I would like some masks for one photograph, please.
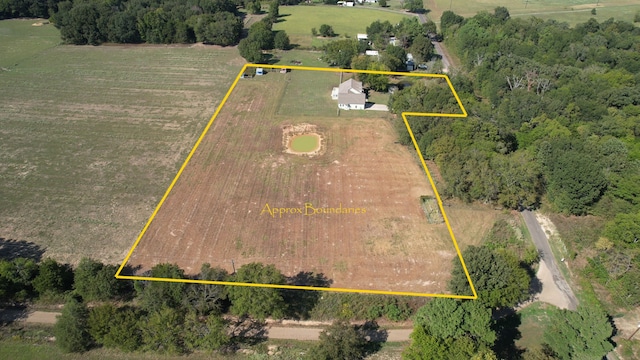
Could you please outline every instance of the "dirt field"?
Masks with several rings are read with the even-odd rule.
[[[455,251],[444,224],[428,224],[420,205],[419,196],[433,194],[427,178],[410,151],[397,143],[393,127],[386,119],[348,117],[294,116],[277,115],[285,88],[295,81],[297,72],[284,75],[273,73],[260,78],[241,80],[133,253],[128,264],[139,268],[138,274],[161,262],[176,263],[191,274],[197,273],[204,262],[232,271],[232,259],[237,267],[250,262],[274,263],[285,275],[291,276],[303,271],[321,272],[333,281],[332,287],[431,293],[444,293]],[[324,139],[326,148],[322,155],[310,157],[284,153],[283,128],[300,123],[313,124]],[[321,214],[320,208],[333,212],[342,207],[347,213]],[[275,212],[274,208],[286,208],[288,213]],[[328,97],[331,89],[319,88]]]

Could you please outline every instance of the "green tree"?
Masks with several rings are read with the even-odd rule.
[[[319,29],[319,34],[324,37],[331,37],[335,36],[335,33],[332,27],[333,26],[331,26],[327,24],[322,24]]]
[[[509,10],[505,7],[499,6],[494,9],[494,15],[497,20],[502,23],[506,22],[510,17]]]
[[[283,299],[282,291],[278,289],[259,287],[236,286],[228,288],[231,305],[230,312],[239,316],[251,316],[257,319],[262,320],[269,316],[276,318],[282,318],[286,312],[287,306]],[[282,273],[276,269],[274,265],[265,265],[258,263],[252,263],[241,266],[231,280],[236,282],[249,283],[274,284],[284,284],[286,279]]]
[[[607,353],[614,349],[610,340],[613,333],[613,328],[606,313],[599,306],[593,305],[582,305],[576,311],[562,310],[557,310],[551,313],[549,326],[545,331],[543,339],[555,353],[562,359],[582,359],[587,360],[591,359],[596,360],[602,359]]]
[[[460,16],[449,10],[445,10],[442,14],[440,21],[440,26],[443,33],[444,33],[452,26],[461,24],[464,20],[464,17]]]
[[[184,320],[184,316],[181,310],[174,309],[165,307],[149,314],[145,321],[141,322],[141,327],[143,347],[146,350],[162,353],[173,354],[182,354],[186,352],[186,348],[183,340],[184,328],[183,330]]]
[[[49,258],[40,263],[38,275],[34,278],[32,284],[37,293],[42,296],[47,293],[58,294],[71,290],[73,282],[73,271],[68,264],[60,264],[54,260]]]
[[[240,54],[247,62],[252,63],[262,63],[264,59],[264,56],[261,49],[260,50],[260,46],[257,42],[246,39],[242,39],[238,45],[238,49]]]
[[[593,154],[587,152],[580,141],[567,139],[543,143],[540,150],[544,173],[548,183],[547,192],[550,199],[561,212],[577,215],[583,215],[587,213],[592,205],[602,196],[607,184],[601,168]]]
[[[274,38],[274,46],[276,49],[287,50],[290,48],[290,40],[288,36],[284,30],[282,30],[277,32]]]
[[[199,316],[207,315],[214,313],[220,313],[224,304],[227,300],[227,291],[224,286],[204,284],[188,284],[185,293],[185,302],[188,308],[194,310]],[[198,280],[223,281],[228,277],[227,271],[216,267],[212,268],[209,264],[202,264]]]
[[[528,296],[530,277],[527,271],[520,264],[516,257],[509,253],[499,253],[485,246],[480,247],[470,246],[461,253],[478,294],[478,301],[489,308],[514,306]],[[456,294],[470,293],[470,287],[460,261],[456,258],[454,262],[454,267],[449,285],[449,290]]]
[[[32,283],[38,273],[39,268],[37,263],[33,259],[17,258],[10,261],[6,260],[0,260],[0,300],[22,302],[34,296],[34,291]]]
[[[409,12],[420,13],[425,11],[424,7],[423,0],[404,0],[404,3],[403,8],[408,10]]]
[[[91,308],[89,311],[87,322],[88,331],[97,344],[104,345],[106,336],[111,332],[111,322],[117,314],[118,310],[114,305],[109,303]]]
[[[73,298],[66,303],[59,318],[54,326],[53,332],[56,338],[56,344],[65,352],[83,352],[88,350],[91,346],[93,341],[88,330],[88,320],[89,312],[85,304],[81,302],[77,299]]]
[[[196,36],[196,40],[208,44],[227,46],[237,44],[241,36],[243,25],[241,20],[232,13],[224,12],[219,12],[214,14],[203,14],[198,16],[194,27],[194,31]]]
[[[480,344],[491,347],[496,340],[496,333],[492,328],[493,322],[491,309],[486,307],[479,301],[461,301],[453,299],[437,298],[432,300],[417,311],[414,320],[414,324],[425,328],[429,334],[437,338],[441,339],[469,337]]]
[[[269,9],[268,16],[270,18],[275,22],[279,16],[279,1],[277,0],[272,0],[269,5]]]
[[[340,68],[348,68],[354,56],[356,56],[358,52],[358,42],[354,39],[346,39],[342,40],[338,40],[327,43],[324,47],[324,51],[323,60],[327,62],[331,65],[334,65]]]
[[[186,314],[184,328],[185,328],[184,339],[186,347],[191,350],[217,350],[229,344],[231,339],[227,331],[227,321],[219,315],[210,315],[204,318],[198,315],[194,312],[190,312]]]
[[[424,35],[420,34],[414,38],[411,46],[410,51],[416,60],[416,61],[423,62],[429,61],[434,54],[435,50],[434,51],[434,46],[429,39],[427,39]]]
[[[367,74],[366,79],[366,84],[372,89],[376,91],[382,92],[386,92],[389,84],[389,76],[385,74]],[[368,67],[368,70],[379,71],[389,71],[389,68],[382,64],[378,62],[371,62]]]
[[[366,351],[366,340],[363,334],[358,331],[354,326],[343,320],[335,321],[330,327],[320,333],[320,340],[310,352],[310,358],[314,360],[353,359],[359,359],[363,358]]]
[[[186,284],[180,283],[161,281],[149,281],[147,282],[136,282],[136,289],[140,303],[142,308],[150,312],[157,311],[162,308],[166,307],[173,308],[180,308],[183,303],[183,299],[186,288]],[[150,277],[157,278],[180,279],[185,278],[184,271],[174,264],[165,263],[154,266],[151,270]]]
[[[399,46],[390,45],[386,47],[386,51],[382,54],[380,62],[393,71],[402,71],[406,70],[406,63],[405,65],[406,57],[406,52],[403,48]]]
[[[246,7],[247,11],[251,14],[259,14],[261,11],[261,2],[258,0],[254,1],[249,1],[246,3]]]
[[[78,265],[74,274],[74,288],[77,294],[81,296],[84,301],[103,301],[115,298],[119,293],[121,283],[114,277],[116,270],[115,266],[106,266],[101,263],[88,258],[83,258]]]
[[[261,50],[269,50],[274,48],[274,34],[269,24],[263,21],[260,21],[255,23],[251,26],[247,40],[257,43]]]
[[[110,328],[108,333],[105,334],[102,341],[105,347],[116,348],[126,352],[132,352],[138,350],[142,345],[142,333],[140,327],[139,320],[142,316],[139,311],[134,308],[126,307],[118,309],[114,317],[110,320],[109,324]]]
[[[614,219],[607,223],[603,234],[615,243],[628,246],[640,242],[640,212],[635,214],[617,214]]]
[[[385,0],[380,0],[378,1],[379,7],[387,7],[387,1]]]

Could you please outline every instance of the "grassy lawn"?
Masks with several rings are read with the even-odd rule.
[[[596,20],[603,21],[611,17],[621,20],[632,21],[635,12],[640,11],[640,4],[635,0],[608,0],[603,1],[583,0],[550,0],[520,1],[516,2],[501,0],[424,0],[425,8],[430,9],[428,16],[438,23],[443,12],[450,9],[457,14],[467,17],[471,17],[481,10],[492,12],[496,7],[501,6],[507,7],[512,17],[519,16],[534,16],[546,19],[553,19],[573,25],[586,21],[592,16],[590,12],[598,3]],[[389,2],[393,8],[399,0],[394,0]]]
[[[33,243],[58,260],[74,262],[86,256],[114,263],[122,260],[204,126],[211,116],[243,63],[235,48],[172,46],[58,46],[57,30],[50,26],[32,27],[33,20],[0,20],[0,63],[11,71],[0,71],[0,200],[0,238]],[[10,61],[5,60],[5,49],[9,49]]]
[[[535,302],[523,309],[519,312],[521,324],[518,328],[521,334],[520,339],[516,340],[516,346],[523,348],[530,348],[543,343],[543,338],[544,330],[549,323],[549,319],[546,311],[554,306],[539,302]]]
[[[382,11],[377,7],[358,7],[348,8],[344,7],[316,5],[317,6],[281,6],[279,10],[281,16],[278,23],[274,24],[273,30],[285,30],[289,36],[292,44],[297,44],[304,47],[310,47],[311,45],[320,46],[326,40],[320,39],[314,39],[311,34],[311,28],[319,29],[322,24],[327,24],[332,26],[338,37],[347,37],[355,38],[357,33],[366,33],[366,27],[376,20],[387,20],[395,24],[408,15],[395,12]]]
[[[35,23],[41,22],[41,20],[29,19],[24,20],[0,21],[0,55],[0,68],[5,68],[0,71],[0,75],[4,71],[10,70],[25,60],[39,57],[42,52],[57,45],[61,42],[59,32],[53,25],[49,24],[42,26],[31,26]]]

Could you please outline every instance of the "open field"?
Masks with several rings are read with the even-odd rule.
[[[0,239],[30,242],[47,251],[43,255],[74,263],[85,256],[114,263],[121,261],[155,206],[244,61],[237,54],[237,50],[210,47],[162,46],[59,46],[58,32],[50,25],[32,27],[33,20],[0,20],[0,65],[9,69],[0,73]],[[10,60],[5,64],[4,50],[10,48]]]
[[[337,117],[335,112],[336,103],[330,100],[331,88],[339,83],[339,74],[294,70],[286,75],[275,72],[252,79],[240,80],[183,172],[134,250],[127,264],[141,273],[159,263],[175,262],[189,274],[197,274],[203,262],[231,270],[250,262],[274,263],[287,277],[309,271],[323,274],[334,282],[331,287],[429,293],[444,293],[455,251],[445,224],[428,224],[420,205],[420,195],[434,195],[424,173],[409,150],[397,143],[393,125],[383,118],[359,117],[368,111],[344,111]],[[310,157],[287,154],[282,130],[291,126],[309,127],[322,136],[325,148],[319,156]],[[481,232],[492,225],[490,213],[469,221],[472,217],[460,218],[476,228],[465,229],[469,238],[483,238]],[[314,107],[322,98],[328,99],[329,114],[306,113],[303,108],[291,109],[291,100]],[[309,73],[329,79],[306,87],[307,93],[287,92],[309,83]],[[318,208],[348,208],[348,213],[319,213]],[[287,210],[273,212],[273,207]]]
[[[388,20],[394,25],[407,16],[412,16],[396,12],[382,11],[372,8],[359,6],[351,8],[334,6],[325,6],[321,5],[311,6],[281,6],[279,10],[280,16],[278,22],[273,26],[273,30],[285,30],[289,36],[292,44],[297,44],[304,47],[319,46],[331,39],[314,38],[311,33],[311,29],[315,27],[318,31],[322,24],[327,24],[332,26],[336,34],[340,37],[348,36],[355,39],[357,33],[366,33],[366,27],[376,20]]]
[[[583,0],[571,0],[567,1],[557,0],[536,0],[515,2],[502,0],[424,0],[425,8],[429,9],[428,17],[438,22],[443,12],[449,10],[469,18],[482,10],[492,12],[497,6],[503,6],[508,9],[512,17],[519,16],[534,16],[545,19],[553,19],[573,25],[586,21],[592,16],[590,12],[592,8],[597,8],[597,14],[595,18],[601,21],[614,17],[619,20],[633,21],[634,12],[640,11],[640,3],[636,0],[607,0],[603,1]],[[400,3],[394,0],[391,4]]]

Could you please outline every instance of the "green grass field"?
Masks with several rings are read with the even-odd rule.
[[[0,22],[0,62],[0,73],[10,70],[13,67],[30,58],[37,58],[44,51],[61,43],[59,31],[51,25],[35,26],[31,25],[42,21],[38,20],[26,19],[22,20],[4,21]]]
[[[59,260],[74,262],[85,256],[116,263],[122,260],[205,125],[244,62],[235,48],[224,49],[199,46],[55,46],[59,43],[57,30],[50,25],[34,27],[26,20],[0,20],[0,61],[5,70],[0,71],[0,223],[0,238],[31,242],[46,250],[45,256],[53,256]]]
[[[586,0],[524,0],[515,2],[503,0],[424,0],[425,8],[429,9],[428,16],[438,23],[443,11],[449,10],[469,18],[480,11],[494,12],[495,7],[502,6],[507,7],[512,17],[527,16],[534,16],[544,19],[553,19],[573,25],[587,21],[591,16],[591,9],[597,6],[596,20],[603,21],[611,17],[621,20],[632,21],[635,13],[640,10],[640,3],[636,0],[606,0],[602,1]],[[395,6],[400,0],[391,0],[390,5]]]
[[[278,21],[273,27],[274,30],[285,30],[289,36],[292,44],[297,44],[303,47],[320,46],[329,39],[314,38],[311,33],[312,28],[319,29],[322,24],[327,24],[332,26],[338,37],[342,37],[347,36],[352,38],[356,37],[357,33],[366,33],[366,27],[376,20],[387,20],[394,24],[399,23],[404,17],[411,16],[395,12],[382,11],[377,7],[358,7],[350,8],[334,6],[327,6],[318,5],[314,6],[281,6],[279,12],[281,16]]]

